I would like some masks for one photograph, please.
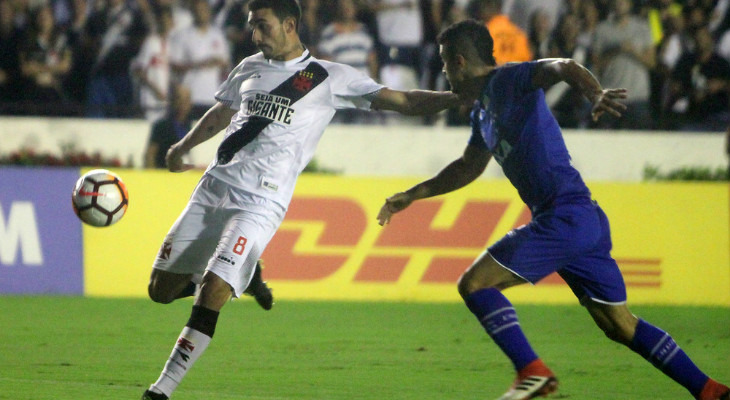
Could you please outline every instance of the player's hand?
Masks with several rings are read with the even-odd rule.
[[[385,203],[380,210],[377,217],[379,224],[382,226],[389,223],[393,214],[401,211],[409,206],[414,200],[407,192],[400,192],[386,199]]]
[[[606,111],[616,117],[621,117],[621,112],[627,109],[627,106],[617,100],[627,99],[627,89],[619,88],[621,89],[605,89],[595,96],[593,100],[593,106],[591,112],[592,118],[595,123]]]
[[[183,161],[183,156],[187,153],[183,151],[177,143],[169,148],[166,154],[166,164],[169,171],[174,172],[181,172],[189,170],[195,167],[194,166]]]

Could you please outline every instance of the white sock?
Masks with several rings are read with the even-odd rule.
[[[196,330],[186,326],[182,331],[180,336],[159,378],[149,389],[155,392],[163,393],[169,397],[179,384],[187,372],[207,347],[211,340],[210,337]]]

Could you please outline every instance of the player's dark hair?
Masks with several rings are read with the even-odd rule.
[[[295,19],[295,28],[298,30],[299,25],[302,13],[298,1],[294,0],[253,0],[248,5],[249,11],[256,11],[262,9],[272,9],[273,12],[280,21],[284,21],[285,18],[291,17]]]
[[[468,19],[457,23],[450,26],[438,36],[438,43],[444,46],[444,51],[449,58],[459,54],[467,58],[475,56],[487,65],[496,65],[496,61],[493,55],[493,50],[494,42],[486,26],[482,23],[472,19]]]

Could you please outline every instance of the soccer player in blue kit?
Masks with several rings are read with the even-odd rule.
[[[527,282],[534,284],[555,271],[565,280],[581,303],[609,338],[630,348],[685,388],[698,400],[729,400],[730,389],[705,375],[666,332],[633,315],[627,307],[625,285],[617,264],[610,254],[612,244],[607,217],[594,200],[578,172],[573,166],[559,127],[544,100],[544,90],[561,80],[578,89],[591,101],[594,121],[606,112],[618,116],[626,107],[619,102],[626,97],[626,89],[604,89],[587,69],[570,59],[547,59],[496,67],[492,53],[493,41],[486,27],[472,19],[452,25],[440,35],[439,42],[444,71],[453,91],[463,99],[474,101],[471,117],[472,135],[461,158],[454,161],[432,178],[387,199],[378,216],[380,225],[388,223],[393,215],[409,206],[413,201],[454,191],[468,184],[481,175],[490,159],[494,157],[531,211],[532,222],[512,231],[491,246],[464,272],[458,283],[458,289],[468,308],[478,319],[488,334],[513,363],[517,373],[515,383],[499,400],[518,400],[544,396],[557,390],[558,382],[554,374],[532,349],[521,328],[514,307],[502,293],[504,289]]]

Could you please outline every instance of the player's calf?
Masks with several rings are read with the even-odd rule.
[[[683,350],[679,346],[668,333],[642,320],[639,320],[630,348],[639,354],[672,379],[684,387],[698,400],[722,400],[730,389],[709,378],[704,372],[700,370]]]
[[[273,305],[273,295],[270,289],[267,285],[265,281],[262,280],[262,273],[263,265],[261,260],[259,260],[256,265],[253,276],[249,285],[243,293],[253,297],[264,310],[270,310]]]

